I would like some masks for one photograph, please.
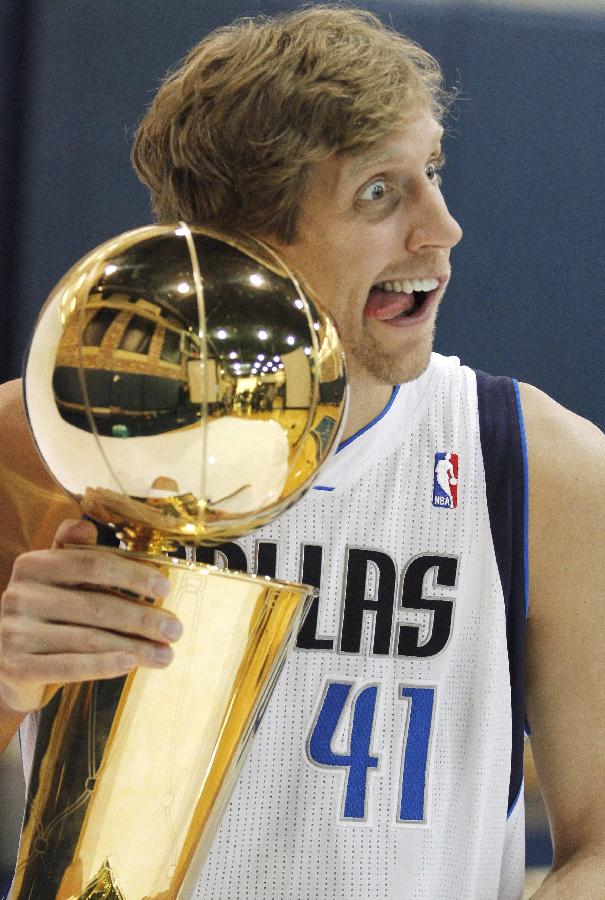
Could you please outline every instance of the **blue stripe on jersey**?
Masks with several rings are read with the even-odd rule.
[[[510,815],[523,781],[523,759],[525,712],[524,679],[524,645],[526,618],[527,539],[526,516],[527,502],[526,479],[526,458],[521,410],[513,380],[507,377],[495,377],[476,371],[481,446],[486,478],[486,492],[491,531],[504,598],[511,693],[512,745],[508,808]]]
[[[522,446],[523,460],[524,494],[524,577],[525,607],[526,616],[527,618],[529,603],[529,569],[528,548],[529,544],[528,531],[529,524],[528,505],[528,468],[526,436],[520,394],[518,382],[513,378],[513,385],[515,392]]]
[[[382,419],[387,413],[391,407],[400,389],[400,385],[395,385],[388,402],[380,413],[372,420],[361,429],[339,444],[336,453],[338,453],[370,429]]]
[[[514,810],[519,799],[523,792],[524,784],[523,778],[522,780],[517,793],[512,803],[509,807],[507,814],[507,818],[510,818]]]

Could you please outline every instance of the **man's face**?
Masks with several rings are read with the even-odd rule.
[[[359,387],[406,382],[420,375],[427,366],[432,347],[436,314],[450,274],[449,252],[462,236],[461,228],[449,214],[439,187],[438,169],[442,129],[427,112],[374,146],[370,151],[354,156],[334,156],[314,166],[302,205],[298,240],[290,245],[268,239],[304,281],[316,297],[335,319],[345,351],[350,376]]]

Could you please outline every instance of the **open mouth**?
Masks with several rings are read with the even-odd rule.
[[[437,288],[430,290],[414,290],[409,292],[385,289],[383,284],[372,287],[368,296],[364,310],[364,316],[384,321],[388,321],[396,319],[409,319],[419,316],[427,305],[428,301],[436,295]]]

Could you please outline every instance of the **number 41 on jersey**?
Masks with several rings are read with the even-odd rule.
[[[307,739],[307,755],[311,762],[320,767],[345,770],[345,780],[342,819],[352,821],[362,821],[366,819],[372,772],[379,767],[378,747],[380,738],[375,733],[378,696],[378,686],[374,684],[365,686],[352,695],[354,682],[329,681],[326,686],[319,711]],[[401,760],[396,819],[399,823],[421,824],[426,822],[426,801],[429,758],[436,688],[400,684],[397,695],[402,704],[402,714],[405,718],[402,746],[398,748]],[[349,734],[348,752],[340,753],[333,750],[334,737],[339,730],[347,730]]]

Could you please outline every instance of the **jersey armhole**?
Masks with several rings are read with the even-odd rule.
[[[503,376],[495,377],[476,371],[478,409],[481,445],[486,483],[486,497],[491,531],[504,599],[511,696],[512,742],[509,799],[509,816],[520,793],[523,780],[523,755],[525,734],[524,655],[525,632],[528,606],[528,546],[527,457],[525,435],[518,385],[513,379]]]

